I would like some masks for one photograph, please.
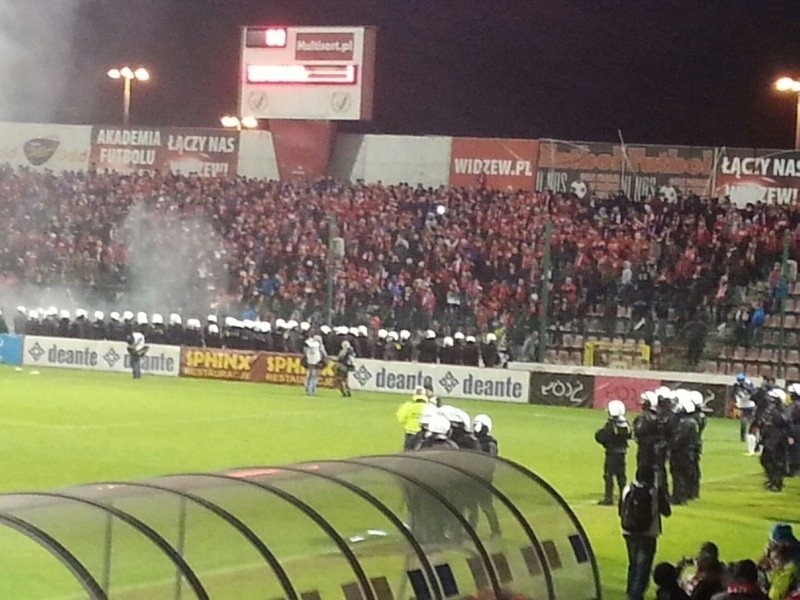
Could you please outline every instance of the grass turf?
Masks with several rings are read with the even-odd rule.
[[[138,480],[166,474],[217,471],[239,466],[287,464],[298,461],[393,453],[402,445],[402,430],[393,417],[401,396],[360,393],[346,400],[331,390],[321,390],[318,398],[306,398],[298,388],[200,380],[147,377],[134,383],[128,376],[45,369],[38,375],[4,366],[0,370],[0,440],[4,454],[4,475],[0,482],[0,492],[48,490],[89,482]],[[502,455],[533,470],[557,489],[575,511],[587,531],[599,562],[604,595],[608,599],[623,598],[626,558],[615,509],[595,505],[601,491],[602,449],[593,442],[593,432],[603,424],[604,415],[596,411],[464,401],[457,404],[473,415],[484,411],[492,416]],[[713,419],[706,430],[701,499],[685,507],[678,507],[666,522],[656,560],[673,560],[694,552],[703,540],[715,540],[726,560],[760,555],[770,522],[779,521],[800,522],[799,480],[788,480],[783,494],[765,493],[757,459],[744,456],[735,422]],[[40,561],[20,559],[42,554],[18,535],[1,531],[0,592],[0,598],[48,597],[48,589],[67,589],[71,578],[62,568],[52,568],[42,577]],[[633,473],[633,450],[629,451],[628,472]]]

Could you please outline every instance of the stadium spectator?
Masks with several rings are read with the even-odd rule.
[[[655,596],[656,600],[689,600],[689,597],[683,589],[682,590],[678,583],[679,570],[673,565],[666,562],[662,562],[655,566],[653,570],[653,581],[657,587]]]
[[[733,564],[731,575],[732,579],[731,583],[727,586],[726,590],[712,596],[712,600],[770,600],[768,596],[761,590],[758,584],[759,575],[757,566],[752,560],[746,559]]]
[[[771,527],[768,541],[762,557],[759,562],[759,566],[766,574],[766,580],[769,600],[783,600],[791,592],[800,587],[800,542],[795,538],[791,525],[784,523],[778,523]]]

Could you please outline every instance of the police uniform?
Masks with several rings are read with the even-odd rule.
[[[498,349],[496,343],[492,342],[490,343],[485,343],[481,345],[481,354],[483,361],[484,367],[497,367],[500,363],[500,358]]]
[[[611,505],[613,502],[613,490],[615,478],[620,494],[627,483],[626,470],[626,455],[629,442],[632,436],[632,430],[628,421],[623,417],[610,417],[603,426],[595,434],[595,441],[605,448],[605,456],[603,474],[604,486],[604,497],[600,504]]]
[[[466,366],[479,366],[479,350],[478,346],[476,342],[471,341],[465,344],[463,352],[463,364]]]
[[[670,458],[670,471],[673,486],[671,504],[684,504],[691,498],[692,484],[692,475],[699,447],[699,429],[697,423],[689,414],[681,413],[675,419],[673,434],[669,440]]]

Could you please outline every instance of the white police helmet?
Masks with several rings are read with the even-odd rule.
[[[332,331],[330,326],[326,325],[322,325],[320,328],[320,332],[321,331],[323,335],[329,335]]]
[[[387,339],[391,341],[397,341],[399,340],[399,336],[397,332],[395,331],[389,331],[387,335]]]
[[[112,311],[109,316],[112,321],[116,321],[119,322],[121,317],[120,318],[120,313],[116,311]]]
[[[105,317],[103,311],[97,310],[94,313],[94,317],[95,321],[103,321]]]
[[[310,330],[311,326],[309,322],[305,321],[304,321],[300,323],[300,330],[304,332],[306,332]]]
[[[694,413],[696,409],[696,406],[689,396],[686,396],[679,398],[678,402],[681,408],[685,413],[690,414]]]
[[[189,318],[191,319],[187,319],[187,328],[193,330],[198,330],[201,328],[201,324],[199,319],[195,318]]]
[[[255,322],[251,319],[244,319],[242,322],[242,327],[246,329],[253,330],[255,327]]]
[[[767,393],[772,398],[782,403],[786,403],[786,392],[779,388],[774,388]]]
[[[795,396],[800,396],[800,383],[792,383],[787,389],[787,391],[791,394]]]
[[[451,430],[451,423],[449,419],[441,414],[435,414],[430,417],[427,428],[430,433],[441,438],[446,438]]]
[[[27,311],[25,306],[19,305],[21,306],[17,306],[17,311],[24,314],[27,314]]]
[[[360,325],[358,328],[359,332],[362,337],[367,337],[369,332],[367,327],[364,325]]]
[[[356,327],[350,327],[348,331],[349,335],[353,336],[354,337],[359,337],[360,333],[358,328]]]
[[[55,306],[51,306],[47,309],[47,313],[46,313],[48,317],[54,317],[58,316],[58,310]]]
[[[379,329],[378,332],[378,338],[381,339],[386,339],[388,335],[388,331],[385,329]]]
[[[434,330],[430,329],[426,331],[425,335],[426,339],[432,340],[431,339],[436,339],[436,334]]]
[[[446,336],[443,340],[443,347],[453,347],[454,345],[454,341],[453,337],[449,336]]]
[[[137,314],[136,318],[137,324],[142,325],[144,325],[148,323],[148,318],[147,314],[143,311],[139,311]]]
[[[658,394],[654,391],[649,390],[641,393],[640,398],[642,405],[646,408],[655,409],[658,404]]]
[[[86,309],[80,308],[75,311],[75,314],[76,318],[84,318],[84,319],[88,317],[88,312]]]
[[[290,319],[290,320],[286,322],[286,327],[288,330],[292,330],[298,328],[299,324],[296,320],[292,319]]]
[[[493,426],[492,419],[488,415],[484,414],[480,414],[475,416],[472,424],[473,428],[476,433],[483,433],[490,434],[492,430]]]
[[[471,336],[466,336],[465,341],[469,344],[473,344],[477,341],[475,336],[469,335]]]
[[[170,325],[180,325],[182,324],[182,320],[181,316],[177,313],[174,312],[170,314],[169,319]]]
[[[462,332],[458,331],[453,335],[454,340],[459,341],[463,341],[465,338],[465,334]]]
[[[163,316],[159,313],[154,313],[151,317],[151,323],[154,325],[163,325]]]
[[[672,391],[669,387],[665,386],[659,386],[661,387],[656,388],[655,392],[657,396],[663,397],[667,397],[672,398],[673,396]]]
[[[60,314],[59,313],[60,319],[66,320],[70,320],[70,311],[65,309],[61,309]]]
[[[491,333],[487,333],[486,338],[486,343],[493,343],[497,341],[497,337],[496,334],[489,332]]]
[[[130,321],[134,319],[134,314],[131,310],[127,310],[123,312],[123,320],[128,321]]]
[[[705,403],[705,399],[701,391],[693,390],[689,392],[688,397],[691,402],[697,407],[701,406]]]
[[[217,316],[213,314],[209,314],[208,316],[207,314],[207,322],[210,323],[218,324],[218,318]]]
[[[607,406],[607,411],[610,417],[617,418],[624,417],[626,410],[625,405],[622,401],[618,400],[611,400]]]
[[[211,334],[218,334],[219,332],[219,326],[215,323],[210,323],[208,326],[208,332]]]
[[[400,339],[404,341],[410,339],[411,335],[410,331],[409,331],[405,329],[400,331]]]
[[[280,318],[278,318],[275,323],[276,330],[277,329],[286,329],[287,327],[287,323],[284,319]]]
[[[37,309],[29,309],[27,315],[29,319],[31,319],[35,320],[39,318],[39,313]]]
[[[422,409],[419,420],[420,425],[423,429],[427,429],[432,417],[439,415],[438,409],[434,405],[430,404],[426,404]]]

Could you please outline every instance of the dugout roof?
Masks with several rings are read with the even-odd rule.
[[[0,495],[0,545],[15,552],[3,552],[0,580],[12,577],[16,598],[202,598],[316,600],[437,600],[505,590],[540,599],[599,600],[599,578],[594,554],[580,523],[561,497],[535,474],[512,462],[469,452],[441,451],[311,462],[288,466],[244,468],[222,473],[173,475],[139,482],[92,484],[54,492]],[[489,523],[493,508],[500,531]]]

